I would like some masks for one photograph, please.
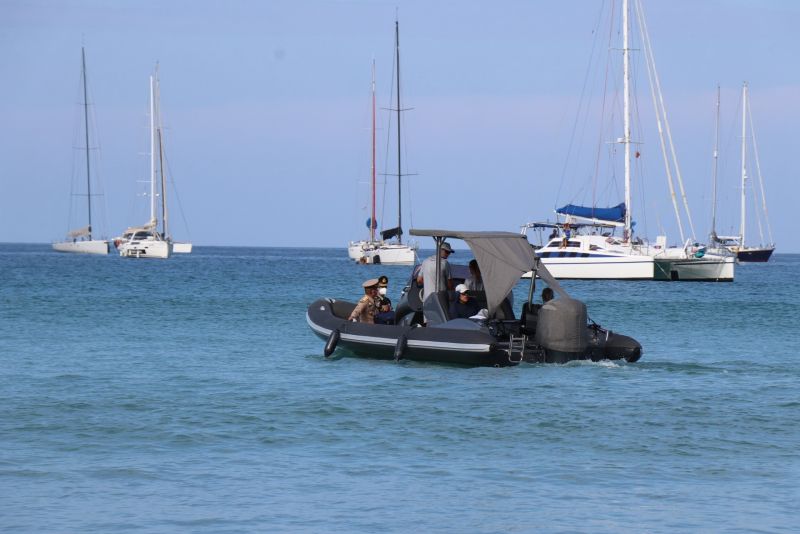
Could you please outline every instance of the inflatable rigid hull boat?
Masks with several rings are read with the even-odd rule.
[[[630,362],[636,362],[641,355],[641,345],[630,337],[608,331],[596,325],[584,326],[585,341],[583,350],[571,351],[569,347],[559,347],[551,343],[548,349],[536,341],[536,333],[514,321],[487,322],[483,327],[468,319],[452,319],[443,324],[427,327],[400,325],[369,324],[347,321],[347,317],[356,303],[332,299],[319,299],[310,305],[307,312],[307,321],[314,334],[326,341],[325,356],[331,356],[336,349],[344,350],[356,356],[392,360],[404,359],[425,362],[435,362],[474,366],[506,366],[521,363],[565,363],[572,360],[589,359],[594,361],[623,359]]]
[[[309,305],[306,317],[312,332],[325,341],[324,355],[328,357],[338,350],[362,357],[444,363],[474,366],[506,366],[522,363],[563,363],[573,360],[624,360],[635,363],[642,355],[642,347],[635,339],[607,330],[587,320],[586,306],[580,301],[570,298],[535,255],[525,236],[508,232],[466,232],[411,229],[411,235],[435,237],[437,252],[446,238],[463,239],[470,247],[482,271],[485,291],[470,292],[486,310],[484,319],[450,318],[448,302],[454,297],[451,291],[443,290],[427,297],[423,303],[414,269],[397,307],[394,325],[355,322],[347,320],[356,303],[323,297]],[[519,318],[515,317],[507,296],[522,274],[533,270],[537,274],[531,278],[531,288]],[[541,305],[531,302],[537,277],[558,293],[559,297]]]

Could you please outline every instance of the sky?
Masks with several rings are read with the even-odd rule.
[[[378,188],[380,226],[394,227],[397,215],[395,174],[395,121],[390,119],[395,17],[400,25],[402,116],[404,188],[403,227],[517,231],[526,222],[553,220],[553,208],[570,202],[615,205],[623,200],[619,153],[602,161],[621,132],[599,127],[602,112],[619,119],[616,102],[603,87],[619,87],[619,37],[611,27],[611,0],[513,1],[252,0],[208,1],[0,0],[0,163],[0,242],[49,242],[63,237],[69,228],[72,181],[83,172],[79,151],[81,46],[85,46],[93,127],[92,156],[103,195],[94,198],[104,215],[95,215],[95,230],[110,238],[146,220],[143,180],[148,179],[148,79],[158,61],[167,161],[176,192],[169,193],[174,236],[200,245],[345,247],[348,241],[366,237],[371,157],[371,63],[376,63],[378,181],[389,180],[388,189]],[[739,219],[740,92],[743,81],[748,83],[771,227],[778,252],[800,252],[800,235],[794,230],[792,213],[800,191],[797,126],[800,122],[800,3],[793,0],[643,0],[645,15],[697,239],[704,240],[710,228],[716,87],[721,86],[718,233],[735,232]],[[653,239],[664,232],[672,244],[680,240],[661,158],[640,49],[636,51],[636,106],[637,170],[631,208],[640,235]]]

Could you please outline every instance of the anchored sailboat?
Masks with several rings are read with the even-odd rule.
[[[375,83],[375,62],[373,59],[372,68],[371,99],[371,183],[370,191],[371,193],[371,213],[370,217],[367,221],[367,226],[369,229],[369,240],[352,241],[349,243],[348,252],[350,259],[360,262],[365,255],[365,251],[375,249],[381,245],[381,241],[376,240],[377,221],[376,218],[376,106]]]
[[[53,243],[52,247],[55,251],[62,252],[106,255],[109,251],[109,242],[104,239],[94,239],[93,235],[92,214],[92,179],[90,149],[89,116],[89,110],[85,54],[85,50],[82,46],[81,52],[82,68],[81,73],[82,83],[84,130],[86,174],[86,191],[88,224],[83,227],[69,231],[65,240]]]
[[[748,83],[744,82],[742,90],[741,175],[740,226],[739,235],[733,236],[719,236],[716,232],[716,196],[717,184],[716,161],[719,153],[715,146],[714,196],[712,214],[712,227],[710,237],[712,244],[735,253],[740,262],[767,262],[771,256],[775,248],[769,223],[764,188],[764,183],[761,172],[755,135],[752,125],[752,120],[749,101]],[[763,226],[761,216],[756,217],[760,238],[760,244],[756,246],[747,246],[746,241],[747,187],[750,180],[747,159],[748,137],[752,138],[752,146],[755,159],[759,189],[753,188],[754,197],[758,198],[760,192],[761,207],[763,211],[763,222],[767,226],[768,242],[764,238]],[[717,118],[719,113],[719,91],[718,89]],[[750,120],[748,129],[748,117]]]
[[[397,192],[398,210],[397,226],[380,232],[380,240],[376,239],[375,231],[377,227],[375,208],[375,189],[376,185],[375,174],[375,79],[373,62],[372,97],[372,187],[371,191],[372,201],[372,212],[367,224],[370,230],[370,241],[349,242],[348,253],[350,258],[360,263],[370,264],[413,265],[416,259],[417,244],[412,242],[408,243],[403,243],[402,214],[402,186],[401,141],[400,67],[399,24],[396,20],[395,25],[396,103],[397,123],[396,129],[397,137],[397,172],[398,188]]]
[[[521,228],[524,234],[530,229],[553,230],[545,244],[537,249],[537,254],[556,278],[588,279],[639,279],[728,281],[733,279],[734,258],[705,254],[703,247],[695,244],[693,239],[684,239],[681,217],[675,197],[672,174],[676,173],[690,227],[691,220],[681,179],[654,61],[640,1],[634,0],[654,106],[656,111],[662,155],[682,240],[686,244],[682,247],[666,247],[666,236],[658,236],[654,245],[634,234],[631,186],[632,160],[640,155],[638,150],[633,155],[631,145],[640,143],[633,140],[631,125],[631,97],[630,54],[632,50],[629,34],[630,29],[628,0],[623,0],[622,6],[623,114],[623,135],[614,142],[624,146],[624,202],[610,208],[569,204],[556,210],[558,221],[554,223],[528,223]]]
[[[150,79],[150,182],[150,219],[143,225],[126,229],[121,237],[114,240],[121,257],[167,259],[174,253],[191,253],[192,243],[174,243],[169,232],[169,215],[167,197],[167,181],[165,167],[163,129],[160,110],[160,87],[157,67],[155,73]]]

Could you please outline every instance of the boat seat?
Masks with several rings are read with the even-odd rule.
[[[520,319],[522,332],[529,336],[533,336],[535,333],[538,320],[538,316],[540,305],[532,303],[525,302],[522,307]]]
[[[331,300],[331,310],[334,316],[345,319],[347,319],[357,304],[342,300]]]
[[[425,298],[423,305],[423,310],[427,324],[432,325],[441,324],[447,322],[450,318],[449,314],[450,298],[450,292],[447,290],[441,290]]]
[[[495,319],[502,320],[514,320],[516,319],[510,299],[506,298],[501,303],[495,312]]]

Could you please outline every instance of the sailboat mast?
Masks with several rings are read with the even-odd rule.
[[[82,77],[83,85],[84,107],[85,131],[85,147],[87,187],[88,221],[88,239],[92,241],[92,212],[91,201],[92,197],[91,190],[90,167],[89,140],[88,100],[87,81],[85,55],[85,48],[82,46]]]
[[[745,197],[747,176],[746,157],[746,120],[747,98],[747,83],[743,83],[742,102],[742,133],[741,156],[741,210],[740,233],[740,248],[745,246],[746,199]]]
[[[375,242],[376,216],[376,102],[375,79],[375,61],[373,58],[372,69],[372,150],[371,167],[372,195],[370,227],[370,241]]]
[[[150,200],[150,222],[155,222],[155,139],[155,133],[154,110],[155,106],[154,99],[154,78],[151,74],[150,79]]]
[[[399,21],[396,20],[396,62],[397,106],[397,142],[398,182],[398,236],[397,234],[398,243],[402,243],[402,182],[401,159],[401,119],[400,84],[400,57],[399,34]]]
[[[159,169],[161,180],[161,204],[162,226],[162,234],[165,239],[169,237],[168,226],[167,188],[164,161],[163,138],[163,128],[160,110],[160,82],[158,76],[158,64],[156,70],[155,83],[156,117],[157,140],[159,152]]]
[[[718,84],[717,88],[716,111],[715,134],[715,141],[713,153],[713,157],[714,161],[713,168],[712,197],[712,211],[711,234],[711,239],[716,241],[716,221],[717,199],[718,160],[719,130],[720,106],[720,87]]]
[[[623,17],[623,59],[624,81],[623,93],[624,117],[624,135],[623,139],[625,156],[624,170],[625,182],[625,206],[626,206],[624,223],[625,241],[631,240],[631,162],[630,145],[631,141],[630,118],[630,84],[629,61],[629,43],[628,0],[623,0],[623,5],[622,9]]]

